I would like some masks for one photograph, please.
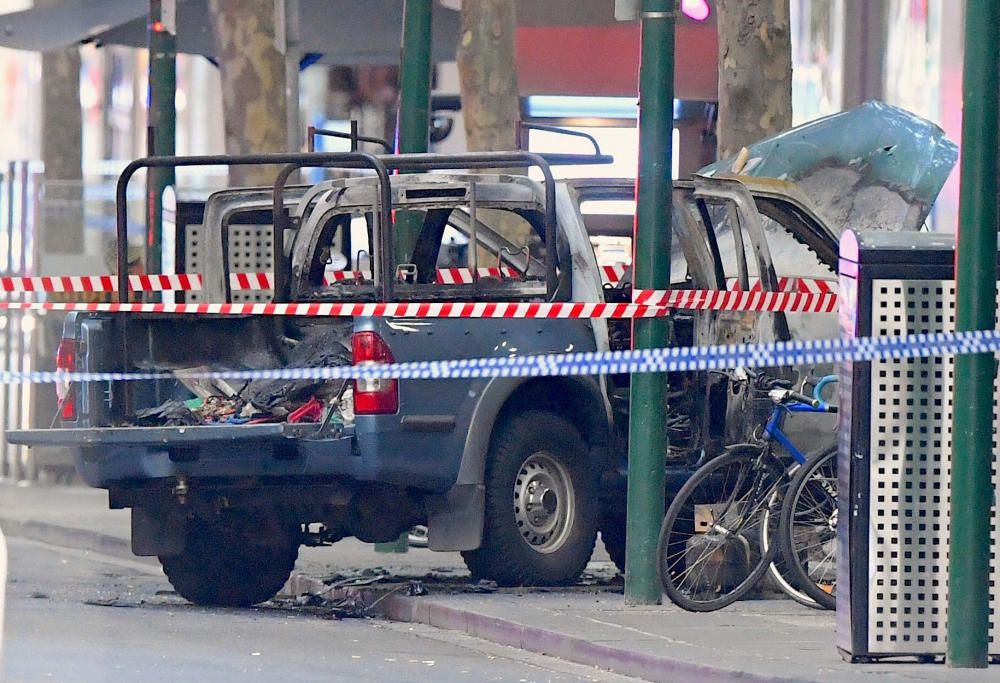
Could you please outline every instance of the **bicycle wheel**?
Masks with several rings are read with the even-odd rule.
[[[765,552],[772,544],[778,548],[766,572],[774,583],[790,598],[799,604],[815,609],[826,609],[795,585],[789,575],[788,564],[784,559],[780,539],[782,534],[777,531],[779,526],[775,520],[780,520],[781,508],[779,497],[776,492],[766,513],[768,518],[762,526],[762,541]]]
[[[788,482],[785,472],[769,450],[747,446],[732,449],[698,469],[680,490],[668,509],[661,528],[657,551],[660,580],[665,592],[674,603],[686,610],[703,612],[717,610],[730,604],[748,593],[762,577],[777,550],[776,544],[764,550],[761,540],[763,523],[777,516],[766,514],[775,493],[786,487]]]
[[[825,609],[834,609],[836,605],[837,541],[837,492],[836,449],[830,449],[813,457],[797,472],[790,485],[783,505],[780,529],[783,556],[790,577],[795,585]]]

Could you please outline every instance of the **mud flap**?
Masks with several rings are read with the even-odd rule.
[[[485,496],[485,487],[481,484],[455,485],[445,494],[435,498],[431,504],[428,522],[428,547],[435,551],[464,551],[477,549],[481,546],[484,520]]]
[[[131,533],[132,553],[138,556],[159,556],[180,555],[185,549],[185,519],[183,515],[170,514],[165,511],[134,506],[131,510]]]

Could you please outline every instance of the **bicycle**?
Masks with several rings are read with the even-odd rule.
[[[832,413],[836,408],[825,403],[818,395],[834,378],[826,378],[818,384],[813,398],[791,390],[786,381],[746,371],[739,371],[731,376],[759,398],[766,397],[773,405],[771,414],[763,426],[757,442],[733,446],[698,468],[671,503],[663,520],[657,549],[660,580],[665,592],[674,603],[688,611],[711,611],[723,608],[747,594],[755,587],[776,557],[780,543],[771,543],[768,539],[781,538],[781,504],[791,484],[790,471],[772,451],[775,441],[786,448],[798,466],[810,461],[791,441],[782,429],[786,416],[793,412]],[[788,557],[803,558],[801,551],[794,551]],[[801,581],[796,571],[796,584]]]
[[[835,445],[809,456],[805,464],[794,461],[788,472],[792,478],[781,505],[770,507],[769,514],[776,510],[781,515],[779,524],[778,552],[768,568],[768,574],[784,593],[800,604],[817,609],[832,610],[836,607],[837,483],[836,467],[837,451]],[[821,378],[813,387],[813,399],[823,402],[823,392],[826,387],[839,381],[836,375],[829,375]],[[771,539],[766,533],[762,539],[766,547]],[[825,412],[836,413],[836,407],[831,405]],[[764,524],[764,532],[770,528]]]
[[[833,595],[835,588],[835,556],[825,557],[834,570],[829,573],[822,573],[814,581],[820,584],[823,595],[817,600],[814,592],[808,590],[808,583],[802,577],[808,575],[802,570],[801,563],[798,571],[789,559],[799,557],[798,553],[793,553],[788,549],[796,547],[790,539],[781,516],[796,487],[796,475],[804,466],[794,463],[789,472],[792,481],[784,495],[785,505],[778,504],[769,509],[769,514],[779,514],[778,532],[779,537],[776,541],[778,550],[767,571],[772,581],[789,597],[798,603],[811,608],[824,610],[835,608],[835,599]],[[831,448],[809,457],[809,463],[821,459],[835,467],[836,455],[836,447]],[[772,541],[766,534],[762,540],[765,548]],[[834,482],[833,503],[835,509],[836,503],[835,480]],[[827,581],[828,577],[833,577],[833,583]],[[836,525],[833,519],[834,536]],[[769,529],[768,525],[764,525],[764,530]]]
[[[792,584],[823,609],[836,609],[837,539],[838,508],[837,501],[837,450],[832,448],[812,458],[795,473],[781,507],[780,531],[781,553],[786,562],[784,566],[791,575]]]

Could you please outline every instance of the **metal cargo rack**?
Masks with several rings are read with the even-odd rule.
[[[380,247],[380,256],[375,265],[376,279],[380,280],[382,301],[391,301],[393,296],[393,279],[378,275],[391,269],[394,235],[391,205],[390,171],[409,172],[454,169],[478,169],[523,166],[536,166],[543,174],[545,197],[545,237],[548,253],[556,253],[555,187],[548,156],[557,164],[592,163],[609,163],[612,159],[602,153],[594,141],[595,154],[570,154],[548,155],[519,151],[458,154],[423,154],[373,155],[362,152],[316,153],[150,157],[134,160],[123,170],[118,180],[116,194],[117,259],[119,264],[124,263],[128,231],[127,207],[125,201],[129,181],[140,168],[170,168],[200,166],[282,165],[273,187],[271,248],[275,287],[273,301],[284,301],[287,296],[288,266],[284,257],[284,233],[289,226],[284,201],[288,180],[295,171],[304,168],[366,169],[374,172],[378,179],[379,205],[377,209],[376,232]],[[555,260],[550,260],[546,274],[546,284],[550,297],[555,293],[558,283]],[[128,302],[130,295],[127,285],[127,272],[119,267],[118,282],[122,302]],[[262,233],[258,230],[244,237],[255,244]],[[251,260],[255,263],[266,261],[256,248]],[[353,145],[362,138],[350,135]]]

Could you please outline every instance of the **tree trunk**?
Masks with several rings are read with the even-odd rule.
[[[517,125],[520,118],[519,94],[516,70],[515,49],[516,18],[514,0],[463,0],[461,16],[461,38],[457,56],[460,79],[462,108],[469,151],[496,151],[516,149]]]
[[[468,151],[507,151],[517,149],[518,124],[520,120],[520,105],[515,52],[516,12],[514,0],[462,0],[461,37],[457,52],[463,116]],[[531,230],[522,222],[510,215],[500,214],[495,217],[494,229],[516,245],[529,244]],[[478,263],[487,263],[488,255],[486,250],[479,250]],[[492,169],[499,172],[525,173],[525,169]]]
[[[217,57],[222,81],[226,152],[232,154],[266,153],[287,151],[285,75],[284,57],[275,46],[275,0],[210,0],[209,6],[217,48]],[[230,170],[230,182],[235,185],[271,185],[277,172],[273,167],[233,166]]]
[[[41,243],[44,253],[83,254],[82,157],[82,115],[80,103],[80,78],[81,60],[78,46],[74,46],[60,51],[42,53],[42,157],[45,167],[46,192],[42,207]],[[37,0],[36,6],[55,5],[61,0]]]
[[[720,159],[735,156],[745,146],[790,127],[792,118],[791,95],[791,45],[789,19],[789,0],[720,0],[716,5],[719,45],[719,96],[718,151]]]

